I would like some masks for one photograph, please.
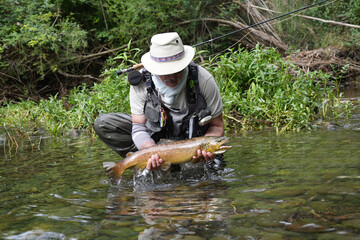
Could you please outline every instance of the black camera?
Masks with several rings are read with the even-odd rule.
[[[138,85],[142,80],[143,82],[143,74],[136,70],[132,70],[134,71],[129,72],[128,76],[128,80],[130,84],[134,86]]]

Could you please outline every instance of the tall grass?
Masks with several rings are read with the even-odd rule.
[[[45,131],[54,136],[61,136],[67,133],[72,129],[92,131],[92,124],[98,115],[107,112],[129,112],[128,93],[128,83],[123,77],[112,81],[107,78],[100,84],[95,84],[92,88],[85,85],[73,89],[70,94],[66,97],[59,99],[55,96],[51,96],[49,99],[41,100],[39,104],[32,101],[22,101],[18,103],[9,103],[4,107],[0,108],[0,116],[1,114],[0,124],[8,130],[17,134],[36,134],[40,131]]]

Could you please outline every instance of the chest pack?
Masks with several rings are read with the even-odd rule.
[[[173,139],[185,139],[204,135],[208,128],[208,124],[202,124],[204,120],[211,118],[211,112],[208,108],[205,100],[200,91],[198,76],[198,65],[192,62],[188,67],[188,76],[186,84],[186,95],[187,107],[183,109],[173,109],[166,107],[164,103],[161,100],[152,80],[151,73],[145,70],[142,73],[142,77],[146,84],[147,94],[147,99],[144,108],[144,112],[146,119],[145,125],[150,132],[154,140],[157,141],[162,138]]]

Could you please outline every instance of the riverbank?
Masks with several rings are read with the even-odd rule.
[[[311,129],[315,121],[325,118],[330,115],[334,117],[351,114],[352,101],[341,102],[339,89],[344,78],[344,73],[335,75],[330,72],[306,69],[296,66],[286,58],[282,57],[274,48],[264,48],[258,46],[250,51],[242,48],[230,50],[207,61],[203,61],[201,65],[208,69],[215,77],[222,96],[227,132],[234,132],[253,129],[273,128],[278,133],[288,131],[298,131],[302,129]],[[60,137],[68,134],[72,131],[85,131],[93,135],[92,123],[100,114],[111,112],[130,112],[128,99],[129,87],[126,76],[117,76],[115,71],[128,67],[121,63],[118,67],[106,70],[103,74],[103,82],[90,85],[84,84],[71,90],[67,96],[60,98],[56,95],[36,102],[31,100],[23,100],[19,102],[4,102],[0,110],[0,124],[6,131],[5,135],[11,139],[17,136],[29,136],[45,132],[51,136]],[[119,54],[118,59],[134,50],[129,49]]]
[[[347,46],[337,47],[331,46],[329,47],[306,51],[301,51],[297,53],[291,54],[287,57],[292,63],[301,68],[305,71],[322,71],[331,74],[333,79],[335,79],[345,86],[360,86],[360,46]]]

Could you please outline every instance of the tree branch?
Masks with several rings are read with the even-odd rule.
[[[82,60],[87,59],[95,58],[100,57],[104,55],[110,54],[125,48],[128,47],[128,44],[126,44],[117,48],[112,49],[105,51],[92,54],[86,55],[81,55],[77,57]],[[138,41],[131,42],[131,46],[132,45],[141,41],[142,40],[136,40]]]
[[[360,26],[358,25],[351,24],[340,22],[335,21],[331,20],[327,20],[315,17],[303,15],[294,15],[296,16],[305,18],[322,22],[327,23],[338,25],[350,27],[356,28],[360,28]],[[248,5],[246,6],[251,7],[259,9],[270,12],[277,13],[282,13],[277,11],[276,11],[261,7],[252,5]]]
[[[250,29],[245,30],[249,32],[250,32],[259,38],[266,42],[268,42],[282,51],[287,51],[288,47],[284,44],[273,37],[264,32],[252,28]],[[219,23],[226,24],[233,27],[238,29],[242,29],[248,26],[239,22],[234,22],[222,19],[210,18],[200,18],[202,19],[197,19],[185,21],[179,24],[184,24],[189,23],[193,21],[210,21]]]
[[[91,75],[77,75],[71,74],[64,72],[61,70],[57,70],[58,73],[66,77],[71,78],[85,78],[92,79],[97,81],[101,81],[101,78],[97,78]]]

